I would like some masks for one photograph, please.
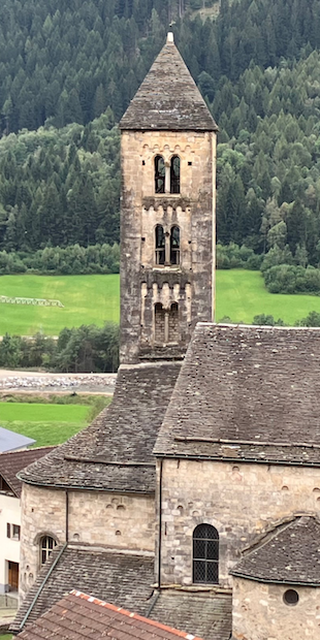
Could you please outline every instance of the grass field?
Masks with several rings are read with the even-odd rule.
[[[217,300],[216,307],[216,321],[228,315],[233,322],[252,323],[253,317],[263,313],[273,315],[274,319],[282,318],[287,325],[294,325],[300,319],[306,316],[309,312],[314,310],[320,313],[320,297],[307,295],[270,294],[265,288],[263,279],[260,272],[240,270],[221,270],[217,272],[216,295]]]
[[[0,426],[22,434],[36,440],[35,446],[43,446],[60,444],[89,424],[92,414],[92,407],[88,405],[63,405],[16,403],[0,402]]]
[[[57,335],[62,328],[94,323],[101,326],[107,321],[119,322],[119,275],[67,276],[44,276],[19,275],[15,276],[0,276],[0,295],[4,295],[58,299],[66,306],[63,308],[0,304],[0,336],[7,332],[23,335],[32,335],[38,331],[48,335]],[[314,310],[320,313],[320,297],[304,295],[291,295],[271,294],[267,292],[260,272],[240,270],[219,270],[217,274],[217,293],[216,316],[217,320],[228,315],[233,322],[251,323],[254,316],[263,313],[273,315],[276,319],[280,317],[288,324],[294,324],[296,320],[306,316],[310,311]]]
[[[101,326],[107,321],[119,322],[119,275],[47,276],[17,275],[15,276],[0,276],[0,295],[19,297],[26,297],[59,299],[65,308],[53,307],[41,307],[28,305],[0,304],[0,335],[10,332],[11,334],[26,335],[32,335],[39,331],[47,335],[56,335],[65,327],[70,327],[94,323]]]

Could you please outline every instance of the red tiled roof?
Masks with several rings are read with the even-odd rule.
[[[20,451],[4,453],[0,454],[0,475],[4,478],[5,482],[9,485],[16,497],[20,497],[21,493],[22,482],[16,476],[17,473],[32,463],[44,456],[56,447],[51,446],[49,447],[44,447],[21,450]]]
[[[174,640],[178,637],[187,640],[201,640],[193,635],[172,628],[110,604],[96,598],[87,595],[79,591],[74,590],[55,605],[35,622],[26,626],[25,630],[16,637],[22,640],[78,640],[85,639],[98,640],[108,637],[118,640],[135,640],[139,638],[145,640]]]

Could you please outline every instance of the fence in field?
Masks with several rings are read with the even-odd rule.
[[[10,304],[25,305],[42,306],[59,307],[63,308],[64,306],[59,300],[49,299],[28,298],[22,297],[16,297],[0,295],[0,303]]]

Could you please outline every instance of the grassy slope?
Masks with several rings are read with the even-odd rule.
[[[0,276],[0,295],[5,295],[17,297],[29,297],[59,299],[65,308],[31,306],[10,304],[0,304],[0,336],[7,332],[23,335],[32,335],[39,330],[48,335],[56,335],[65,327],[71,327],[94,323],[101,326],[107,321],[119,322],[119,275],[65,276],[48,276],[19,275],[15,276]]]
[[[17,296],[55,298],[59,299],[65,305],[65,309],[5,304],[0,304],[0,336],[6,332],[24,335],[31,335],[40,330],[47,335],[57,335],[62,328],[94,323],[101,326],[106,321],[119,322],[119,275],[65,276],[25,276],[0,276],[0,294]],[[303,295],[292,295],[270,294],[265,290],[261,273],[241,270],[222,270],[217,272],[217,307],[216,316],[217,320],[227,315],[235,322],[251,323],[255,315],[263,313],[272,315],[276,318],[281,317],[287,324],[294,324],[296,320],[306,316],[310,311],[314,310],[320,313],[320,297]]]
[[[275,319],[282,318],[286,324],[294,325],[297,320],[306,316],[309,312],[314,310],[320,313],[320,296],[271,294],[265,289],[263,279],[260,272],[237,270],[219,270],[217,274],[217,295],[216,316],[217,322],[224,316],[229,316],[233,322],[251,323],[254,316],[262,313],[273,315]]]
[[[55,405],[16,403],[11,404],[4,402],[0,402],[0,425],[6,428],[32,438],[36,440],[36,446],[41,446],[59,444],[63,442],[82,429],[90,422],[91,407],[84,405]]]

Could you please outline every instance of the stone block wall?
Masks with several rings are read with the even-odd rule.
[[[19,595],[23,599],[36,577],[40,568],[40,541],[42,536],[47,535],[52,537],[56,540],[58,544],[66,541],[66,496],[65,491],[39,487],[23,484],[21,500],[22,513],[21,520],[20,562],[19,571]]]
[[[121,339],[120,356],[123,363],[137,362],[141,349],[153,348],[155,341],[155,304],[160,302],[167,311],[173,303],[178,303],[180,330],[174,336],[182,350],[186,350],[195,322],[202,320],[211,321],[212,311],[213,265],[215,261],[215,214],[216,136],[215,132],[122,131],[121,142],[122,185],[121,224],[121,265],[120,272],[121,294]],[[180,159],[180,194],[155,194],[154,157],[159,154],[163,156],[167,170],[173,155],[178,155]],[[155,257],[155,230],[157,223],[163,227],[168,244],[171,227],[177,225],[180,229],[180,265],[157,265]]]
[[[114,493],[89,491],[68,491],[68,540],[104,546],[109,548],[154,551],[154,535],[155,517],[154,500],[153,496],[123,495]],[[21,543],[20,566],[20,594],[23,599],[40,570],[40,541],[42,536],[47,535],[53,537],[58,544],[66,542],[66,494],[64,490],[37,487],[24,484],[22,498]]]
[[[192,538],[194,529],[198,524],[205,523],[213,525],[219,531],[219,583],[221,587],[232,587],[232,579],[228,572],[239,559],[241,551],[278,524],[298,514],[320,514],[320,469],[304,468],[275,465],[182,460],[163,460],[162,499],[161,575],[161,584],[175,584],[188,585],[192,584]],[[159,514],[158,498],[156,496],[156,507]]]
[[[233,637],[238,640],[314,640],[320,637],[320,588],[271,584],[265,584],[240,578],[234,578],[233,597]],[[300,598],[296,605],[287,605],[284,600],[285,591],[291,588],[296,590]]]
[[[122,548],[136,550],[154,551],[154,533],[155,521],[154,498],[148,496],[112,494],[103,492],[86,491],[88,492],[69,492],[69,541],[78,541],[95,545],[103,544],[113,548]]]

